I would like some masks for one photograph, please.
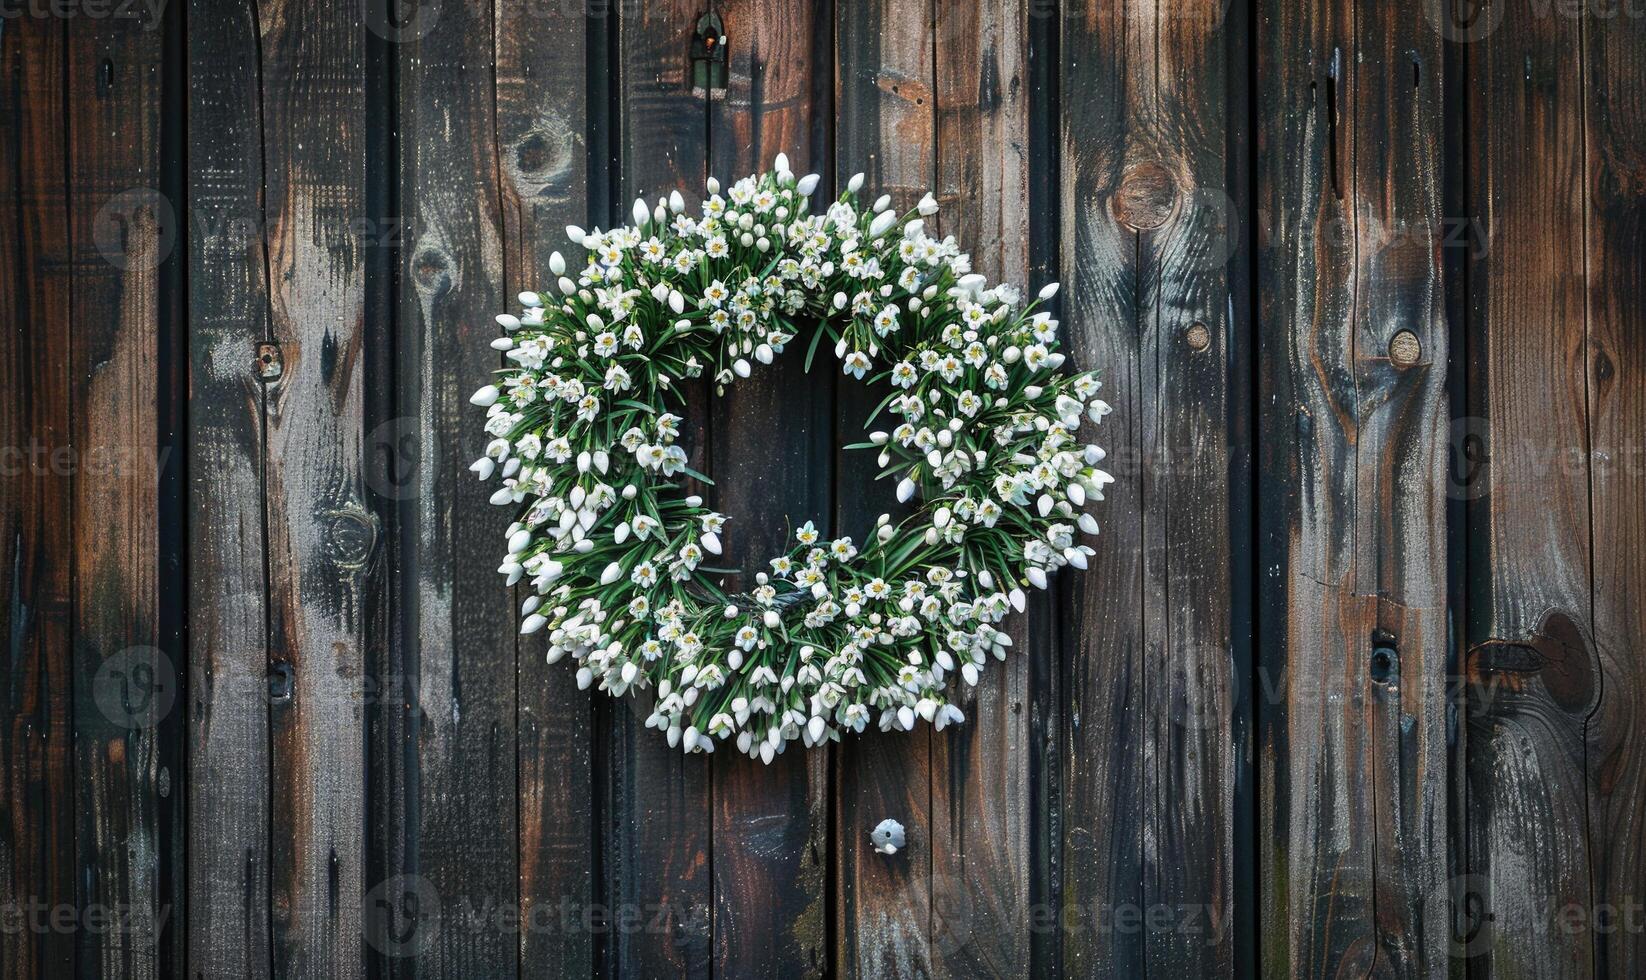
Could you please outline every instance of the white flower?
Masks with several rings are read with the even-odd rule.
[[[867,355],[860,351],[852,351],[844,360],[843,372],[857,379],[862,379],[873,365]]]

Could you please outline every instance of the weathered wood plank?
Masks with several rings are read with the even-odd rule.
[[[1586,242],[1588,272],[1586,362],[1593,515],[1593,645],[1602,680],[1596,708],[1588,717],[1586,740],[1590,840],[1595,844],[1591,901],[1582,932],[1593,938],[1596,976],[1633,976],[1646,972],[1646,761],[1646,729],[1641,720],[1646,701],[1646,567],[1646,389],[1646,287],[1642,251],[1646,238],[1646,109],[1640,98],[1646,87],[1646,26],[1637,9],[1618,13],[1590,6],[1584,19]]]
[[[497,80],[497,161],[503,217],[504,303],[525,288],[547,292],[554,287],[548,257],[563,244],[567,223],[591,223],[606,218],[607,204],[590,178],[588,133],[610,121],[595,112],[617,79],[605,75],[591,102],[586,81],[590,53],[578,38],[586,26],[582,8],[507,0],[495,5]],[[576,687],[574,670],[545,663],[546,640],[522,637],[518,641],[519,898],[523,927],[518,962],[521,975],[587,975],[595,970],[596,922],[588,916],[596,897],[594,876],[605,840],[595,823],[597,775],[609,768],[604,743],[594,744],[597,703]],[[561,35],[571,39],[554,59],[537,58],[533,39]],[[597,19],[588,44],[604,44],[616,25],[607,17]]]
[[[616,913],[634,916],[644,926],[614,932],[611,969],[620,975],[707,977],[712,972],[711,759],[684,755],[668,746],[661,733],[643,726],[649,708],[637,700],[612,707],[612,797],[609,808],[609,894]],[[658,0],[620,16],[621,140],[621,202],[643,195],[652,200],[678,187],[694,206],[700,200],[708,170],[706,94],[691,91],[687,54],[700,6],[688,0]],[[688,388],[682,436],[694,468],[702,471],[709,457],[707,387],[701,382]]]
[[[836,969],[848,976],[933,976],[936,966],[932,938],[934,902],[933,733],[923,724],[914,731],[881,733],[873,727],[836,749]],[[866,174],[860,202],[890,193],[897,208],[911,208],[924,193],[937,189],[937,115],[932,2],[900,3],[881,0],[841,0],[836,9],[836,185],[843,186],[856,171]],[[878,469],[871,453],[837,452],[834,530],[860,537],[871,532],[878,514],[904,511],[887,481],[875,481]],[[884,394],[855,382],[838,383],[837,429],[842,443],[860,440],[865,422]],[[893,856],[875,852],[869,836],[875,826],[888,817],[904,824],[908,846]],[[950,904],[964,894],[964,883],[944,878],[939,892]],[[818,369],[838,370],[821,350]]]
[[[188,9],[189,86],[187,148],[190,228],[188,294],[190,370],[188,423],[189,603],[188,938],[190,975],[264,977],[271,974],[269,685],[263,489],[265,391],[259,347],[270,332],[264,209],[258,20],[247,6],[195,1]]]
[[[490,3],[444,9],[435,27],[418,26],[392,45],[399,62],[400,204],[405,230],[397,343],[400,434],[416,448],[401,517],[401,631],[406,669],[416,680],[410,732],[415,745],[415,868],[441,909],[437,935],[416,945],[419,976],[503,976],[515,972],[521,938],[511,926],[519,879],[516,748],[517,674],[513,601],[495,572],[510,514],[486,501],[494,487],[475,480],[466,467],[483,453],[486,439],[467,396],[503,364],[487,342],[498,334],[493,316],[516,305],[506,290],[492,61],[498,29]]]
[[[1150,157],[1169,177],[1176,209],[1158,229],[1138,229],[1142,281],[1140,353],[1145,370],[1143,471],[1145,567],[1144,781],[1148,812],[1144,837],[1143,904],[1146,970],[1152,975],[1233,976],[1234,769],[1236,760],[1231,597],[1236,555],[1232,549],[1229,414],[1249,396],[1249,379],[1230,376],[1234,346],[1246,342],[1233,328],[1230,266],[1240,224],[1229,191],[1229,73],[1224,42],[1226,4],[1209,1],[1176,4],[1155,16],[1154,105],[1138,108]]]
[[[1145,713],[1149,651],[1161,649],[1165,639],[1145,633],[1144,613],[1152,598],[1146,589],[1145,514],[1152,501],[1145,468],[1159,408],[1155,361],[1144,358],[1142,261],[1137,234],[1119,221],[1134,197],[1147,206],[1146,195],[1119,196],[1129,170],[1156,160],[1141,112],[1153,104],[1155,37],[1142,4],[1072,4],[1063,11],[1061,46],[1061,280],[1065,284],[1062,308],[1073,365],[1102,369],[1105,395],[1117,408],[1096,434],[1116,477],[1097,516],[1102,530],[1090,568],[1065,586],[1062,692],[1064,719],[1062,914],[1076,917],[1061,936],[1063,965],[1069,975],[1142,975],[1147,949],[1137,930],[1115,928],[1116,917],[1143,902],[1144,836],[1148,814],[1144,749],[1150,720]]]
[[[78,934],[77,970],[81,976],[157,977],[181,970],[173,943],[180,930],[168,907],[175,810],[173,733],[177,730],[180,650],[162,646],[160,603],[161,469],[180,464],[161,452],[161,360],[173,352],[161,348],[160,266],[177,240],[176,210],[160,193],[163,25],[146,10],[129,16],[70,21],[68,70],[69,136],[68,182],[74,287],[69,389],[58,395],[72,405],[74,548],[74,658],[78,903],[88,916],[118,913],[124,925],[108,931],[88,927]]]
[[[366,781],[365,774],[363,605],[375,579],[380,521],[364,504],[362,370],[364,278],[365,116],[362,7],[273,3],[257,7],[260,110],[271,338],[279,345],[283,369],[265,385],[265,505],[269,601],[272,891],[272,951],[275,973],[297,976],[353,977],[364,975],[363,880]]]
[[[713,929],[715,973],[731,976],[821,976],[827,965],[825,937],[829,750],[792,747],[768,765],[735,753],[730,745],[713,760]],[[834,365],[825,357],[805,376],[805,346],[797,340],[772,364],[727,387],[710,412],[710,453],[714,508],[727,515],[724,567],[744,569],[744,575],[728,577],[727,588],[749,589],[769,558],[788,549],[790,529],[828,514],[832,486]],[[777,0],[722,0],[714,5],[728,36],[728,89],[709,101],[709,171],[725,183],[771,167],[777,153],[786,152],[797,173],[804,174],[826,162],[812,144],[814,7]]]
[[[1446,340],[1438,280],[1440,40],[1414,4],[1367,10],[1277,3],[1262,8],[1267,41],[1259,52],[1260,104],[1259,185],[1267,236],[1258,258],[1262,300],[1262,540],[1264,649],[1263,778],[1265,959],[1275,975],[1371,970],[1400,975],[1431,972],[1447,962],[1444,926],[1446,606],[1443,493]]]
[[[1562,17],[1535,18],[1528,4],[1509,4],[1501,13],[1515,29],[1495,31],[1466,46],[1470,124],[1469,211],[1475,221],[1468,286],[1470,424],[1462,431],[1464,464],[1483,463],[1459,482],[1469,496],[1470,560],[1467,764],[1469,777],[1468,874],[1454,896],[1454,950],[1486,975],[1572,977],[1592,975],[1590,937],[1555,928],[1552,911],[1565,906],[1587,907],[1591,893],[1584,759],[1584,726],[1601,679],[1586,640],[1590,621],[1590,515],[1585,394],[1583,100],[1580,24]]]
[[[931,944],[945,971],[958,976],[1030,974],[1030,793],[1035,774],[1030,764],[1030,672],[1037,645],[1050,644],[1049,610],[1038,603],[1031,612],[1008,619],[1014,646],[1006,661],[989,665],[976,688],[954,686],[967,722],[931,738]],[[938,3],[933,48],[935,83],[937,231],[955,236],[980,274],[1027,289],[1029,238],[1029,97],[1027,83],[1030,5],[1022,0],[989,0],[983,3]]]
[[[6,657],[0,680],[0,902],[19,921],[0,949],[0,971],[9,976],[69,976],[74,971],[75,934],[51,926],[51,917],[76,908],[76,797],[73,741],[72,572],[72,474],[75,462],[69,398],[72,312],[67,172],[67,23],[53,18],[7,18],[0,30],[0,121],[0,295],[7,297],[0,318],[0,436],[15,473],[0,482],[0,634],[6,638]]]

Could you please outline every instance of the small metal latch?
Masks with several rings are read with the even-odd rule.
[[[703,95],[713,92],[720,92],[726,90],[728,65],[726,49],[727,40],[720,17],[713,11],[702,15],[697,22],[689,54],[692,67],[692,87],[694,95]]]

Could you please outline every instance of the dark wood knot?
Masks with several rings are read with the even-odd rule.
[[[1168,170],[1156,161],[1137,164],[1128,168],[1112,200],[1113,213],[1117,221],[1131,230],[1140,231],[1155,229],[1165,224],[1175,209],[1178,197],[1176,183]]]
[[[1195,352],[1205,352],[1211,345],[1211,336],[1208,327],[1203,323],[1198,321],[1191,324],[1185,334],[1185,340],[1190,349]]]

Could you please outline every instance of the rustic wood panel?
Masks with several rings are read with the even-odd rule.
[[[0,584],[5,587],[0,619],[8,655],[0,679],[0,802],[0,904],[22,919],[0,949],[0,968],[7,976],[72,975],[75,959],[74,933],[45,927],[56,910],[76,908],[76,777],[73,740],[73,479],[72,409],[69,397],[73,314],[65,73],[69,58],[67,24],[58,19],[7,19],[2,29],[4,82],[0,89],[0,209],[0,290],[6,296],[0,340],[0,431],[10,470],[0,485]]]
[[[1585,169],[1588,272],[1586,366],[1594,534],[1592,596],[1594,658],[1601,676],[1598,703],[1588,718],[1585,744],[1593,878],[1584,934],[1593,938],[1596,975],[1631,976],[1646,972],[1646,732],[1640,717],[1646,700],[1646,566],[1646,389],[1646,266],[1641,255],[1646,229],[1646,27],[1638,10],[1610,17],[1595,7],[1584,28]]]
[[[934,850],[932,732],[923,724],[911,732],[879,732],[873,724],[862,735],[836,748],[836,967],[845,975],[932,976],[939,967],[940,953],[932,950]],[[933,26],[937,13],[933,3],[839,0],[836,11],[836,186],[842,189],[855,172],[866,174],[859,201],[872,202],[881,194],[891,194],[895,207],[907,209],[937,186],[937,128]],[[860,538],[871,532],[878,513],[902,513],[892,486],[874,479],[878,471],[873,454],[860,451],[838,453],[833,530]],[[839,382],[836,426],[841,444],[860,440],[867,419],[885,393],[852,382]],[[876,853],[868,835],[888,817],[904,824],[907,846],[895,856]],[[837,370],[824,350],[820,369]]]
[[[179,652],[161,637],[160,585],[161,469],[180,464],[161,451],[162,411],[171,394],[161,391],[162,323],[159,270],[177,239],[175,208],[160,192],[163,26],[148,15],[71,22],[67,79],[73,306],[69,396],[72,401],[74,567],[74,713],[79,908],[121,913],[126,925],[102,934],[88,929],[77,941],[77,971],[80,976],[159,977],[179,970],[170,896],[173,800]]]
[[[362,421],[364,245],[356,224],[365,214],[363,8],[276,3],[259,6],[262,148],[272,336],[281,351],[283,370],[265,387],[265,503],[269,601],[271,780],[273,968],[282,975],[348,977],[364,975],[365,738],[361,687],[364,671],[362,607],[373,584],[380,520],[365,505]],[[279,677],[290,672],[289,695]]]
[[[957,976],[1013,976],[1029,974],[1030,794],[1034,771],[1027,763],[1031,665],[1037,646],[1049,645],[1048,610],[1038,601],[1033,611],[1008,620],[1014,646],[1006,661],[990,664],[974,690],[957,683],[957,699],[967,723],[931,738],[931,944],[947,973]],[[1030,5],[1022,0],[987,0],[977,3],[938,2],[933,46],[936,129],[936,195],[941,207],[935,231],[954,236],[971,255],[974,268],[992,281],[1012,283],[1031,296],[1041,283],[1028,282],[1029,222],[1029,102],[1027,80]]]
[[[826,965],[825,892],[830,751],[791,748],[768,765],[725,749],[713,759],[713,932],[715,973],[729,976],[821,976]],[[791,529],[828,515],[832,489],[834,362],[819,357],[809,378],[805,371],[806,344],[798,337],[774,363],[731,385],[714,402],[709,418],[713,507],[728,516],[722,566],[743,571],[727,578],[727,589],[753,588],[753,575],[791,545]],[[709,171],[725,183],[772,166],[777,153],[785,152],[797,174],[826,166],[825,146],[814,146],[814,32],[828,29],[813,6],[777,0],[723,0],[714,5],[728,36],[728,88],[708,101]]]
[[[513,599],[496,578],[500,541],[512,515],[486,502],[495,485],[482,484],[466,471],[486,443],[467,395],[503,362],[486,344],[499,333],[493,317],[517,305],[506,289],[494,72],[496,31],[526,27],[497,24],[490,4],[469,4],[442,11],[437,26],[417,25],[393,47],[401,62],[398,84],[402,209],[409,238],[404,249],[398,346],[403,413],[417,450],[415,489],[402,513],[405,662],[416,680],[416,711],[411,723],[416,745],[416,870],[440,904],[439,933],[420,947],[419,974],[438,976],[496,976],[515,971],[520,944],[506,918],[483,912],[470,921],[464,910],[508,909],[515,903],[520,872],[516,756],[517,671]]]
[[[1535,18],[1529,4],[1506,5],[1501,27],[1465,45],[1471,140],[1468,213],[1478,222],[1471,244],[1468,335],[1470,424],[1462,430],[1468,475],[1470,549],[1468,782],[1468,872],[1455,897],[1468,902],[1454,926],[1453,949],[1485,975],[1570,977],[1594,975],[1590,937],[1556,928],[1551,913],[1560,907],[1587,907],[1592,891],[1583,731],[1601,682],[1590,646],[1591,526],[1587,445],[1583,121],[1581,25],[1565,17]]]
[[[188,826],[188,961],[191,975],[263,977],[271,975],[270,783],[268,617],[263,479],[266,394],[259,344],[271,336],[264,219],[257,19],[247,7],[196,1],[188,9],[188,296],[189,647]]]
[[[650,707],[636,700],[611,707],[612,787],[605,841],[609,842],[609,892],[614,908],[640,923],[613,934],[612,970],[622,975],[706,977],[712,972],[712,758],[669,749],[660,732],[643,727]],[[606,202],[605,226],[621,221],[634,197],[645,196],[652,201],[678,187],[695,207],[702,199],[708,164],[707,92],[692,92],[686,55],[701,7],[690,0],[661,0],[619,17],[619,64],[622,104],[619,202]],[[703,473],[710,457],[708,388],[701,379],[687,388],[682,437],[693,467]]]
[[[1444,904],[1446,606],[1443,492],[1446,342],[1439,283],[1440,40],[1415,5],[1364,9],[1277,4],[1262,8],[1259,100],[1268,102],[1259,124],[1258,178],[1264,237],[1258,269],[1264,323],[1260,352],[1262,473],[1262,621],[1268,634],[1260,678],[1270,692],[1262,708],[1264,956],[1276,975],[1376,969],[1398,974],[1430,972],[1446,962]]]
[[[0,932],[0,976],[1069,975],[1634,975],[1646,953],[1638,916],[1646,793],[1640,753],[1643,368],[1641,266],[1646,35],[1637,18],[1509,0],[1464,23],[1430,0],[1261,4],[883,0],[367,5],[240,0],[104,18],[42,8],[0,18],[0,630],[0,928],[23,910],[79,916],[67,927]],[[1073,363],[1102,367],[1115,414],[1094,432],[1115,472],[1095,561],[1014,622],[1017,655],[963,700],[968,724],[947,733],[863,737],[760,767],[734,755],[684,758],[641,724],[649,706],[588,695],[514,628],[516,596],[495,587],[501,512],[465,468],[482,447],[467,395],[500,361],[484,344],[521,289],[547,289],[565,225],[624,221],[630,201],[766,168],[778,150],[836,187],[857,169],[901,206],[935,188],[941,219],[992,279],[1058,279]],[[864,454],[838,452],[879,398],[796,351],[719,398],[690,387],[687,444],[729,524],[727,565],[756,569],[807,518],[860,537],[893,501]],[[727,90],[692,92],[687,45],[705,5],[723,18],[732,51]],[[867,832],[885,816],[908,826],[907,848],[875,854]],[[187,433],[173,468],[162,453],[187,373]],[[1444,468],[1448,402],[1470,417],[1452,424],[1452,527]],[[1446,689],[1449,653],[1469,684],[1459,707]],[[85,917],[113,905],[128,915],[111,935]],[[167,487],[187,478],[187,512],[171,512]],[[186,582],[167,556],[186,533]]]
[[[609,76],[586,74],[614,26],[610,18],[600,19],[586,49],[573,44],[555,59],[537,58],[531,40],[545,36],[574,36],[586,26],[579,8],[508,0],[495,5],[493,42],[497,57],[497,177],[502,202],[504,303],[524,289],[547,292],[554,287],[548,258],[564,244],[565,224],[605,219],[607,204],[598,191],[610,183],[599,177],[605,162],[589,167],[592,135],[610,121],[600,110],[616,81]],[[596,709],[576,687],[574,670],[545,663],[546,640],[520,637],[517,654],[520,909],[523,923],[518,966],[522,975],[586,975],[594,971],[597,936],[592,917],[602,842],[596,824],[597,769],[606,769],[602,745],[594,744]],[[495,565],[476,566],[494,575]],[[599,79],[585,88],[586,76]],[[473,433],[472,421],[461,432]]]

